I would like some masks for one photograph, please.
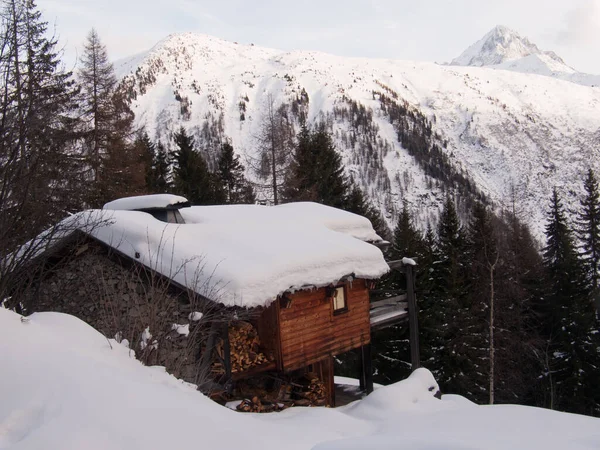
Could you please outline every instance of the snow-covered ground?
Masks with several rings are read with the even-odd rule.
[[[0,307],[0,449],[89,450],[125,449],[134,450],[195,448],[210,449],[428,449],[503,449],[586,450],[600,448],[600,420],[591,418],[520,406],[477,406],[458,396],[447,395],[438,400],[433,395],[437,387],[430,373],[423,369],[415,372],[408,380],[378,389],[367,398],[342,408],[293,408],[277,414],[242,414],[217,405],[186,384],[165,373],[162,368],[142,366],[125,347],[105,337],[74,317],[56,313],[37,313],[26,319]]]

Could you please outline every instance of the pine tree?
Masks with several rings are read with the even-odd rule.
[[[598,387],[598,369],[600,365],[598,325],[590,296],[585,281],[585,275],[574,242],[572,232],[564,214],[562,203],[554,188],[546,228],[547,244],[543,251],[544,261],[547,276],[546,315],[545,333],[549,341],[550,354],[546,377],[549,391],[551,392],[549,406],[566,411],[587,414],[600,414],[600,391]]]
[[[505,213],[504,220],[497,226],[498,247],[500,258],[499,265],[496,269],[495,280],[498,286],[496,297],[495,320],[496,325],[494,334],[495,346],[495,403],[517,403],[539,406],[543,405],[543,392],[540,388],[539,376],[543,366],[543,357],[546,346],[539,333],[538,326],[539,315],[535,312],[535,305],[539,303],[543,281],[542,260],[536,243],[527,226],[518,219],[513,209],[512,213]]]
[[[286,201],[313,201],[333,207],[343,208],[347,206],[350,186],[344,172],[344,168],[340,157],[336,150],[331,137],[322,123],[313,133],[303,126],[297,138],[297,143],[286,181],[288,188],[285,192]]]
[[[368,204],[360,188],[351,180],[350,182],[349,193],[346,197],[346,203],[342,209],[365,217],[370,221],[377,234],[385,240],[392,239],[390,230],[380,212],[372,205]]]
[[[9,242],[16,243],[29,233],[34,235],[62,216],[66,209],[76,209],[81,207],[80,197],[85,190],[78,161],[76,145],[78,137],[79,122],[74,113],[77,91],[70,72],[62,70],[56,39],[48,37],[48,28],[33,0],[4,0],[2,4],[1,42],[2,48],[0,67],[2,86],[0,97],[2,116],[0,123],[0,183],[3,187],[0,191],[0,247]]]
[[[267,108],[267,114],[262,123],[258,138],[259,160],[257,166],[253,168],[259,176],[269,180],[269,184],[265,186],[271,190],[273,204],[278,205],[281,201],[280,194],[288,167],[293,147],[293,128],[285,105],[275,108],[274,102],[272,97],[269,93]]]
[[[105,154],[112,128],[111,124],[113,111],[112,97],[117,83],[113,67],[108,58],[107,52],[96,31],[92,29],[87,36],[81,61],[81,68],[79,72],[79,77],[82,89],[83,116],[87,122],[89,131],[87,139],[89,148],[90,164],[94,173],[94,179],[98,178],[102,160]]]
[[[372,343],[374,351],[373,364],[375,371],[380,374],[377,381],[387,383],[399,381],[409,376],[411,372],[411,360],[409,334],[409,328],[404,324],[400,324],[372,333]],[[413,218],[405,202],[393,235],[393,243],[389,252],[391,259],[401,259],[405,257],[415,257],[419,262],[425,251],[423,241],[413,222]],[[384,290],[398,293],[406,291],[406,275],[393,271],[378,283]],[[422,274],[429,269],[419,263],[416,267],[417,279],[421,278]],[[417,280],[417,290],[421,289]]]
[[[495,384],[495,333],[496,307],[498,284],[497,274],[499,258],[497,237],[492,215],[484,205],[477,203],[473,208],[468,233],[468,251],[469,273],[467,313],[467,322],[463,326],[462,340],[474,369],[468,375],[472,383],[482,394],[487,392],[487,399],[481,395],[481,402],[487,400],[490,404],[494,404]]]
[[[438,270],[435,296],[437,296],[436,315],[439,322],[437,326],[444,342],[444,347],[440,350],[436,363],[440,368],[442,378],[438,381],[446,392],[458,392],[473,399],[477,399],[477,394],[472,391],[475,387],[470,384],[470,379],[465,375],[473,371],[473,365],[465,348],[462,336],[462,327],[467,326],[468,312],[466,299],[467,287],[467,272],[466,237],[455,208],[454,202],[451,197],[447,196],[439,221],[437,247],[440,257],[440,261],[436,268]]]
[[[422,237],[414,225],[413,220],[408,208],[408,204],[404,201],[403,207],[400,213],[396,227],[394,231],[392,251],[390,256],[394,259],[400,259],[404,257],[415,257],[419,256],[423,249]]]
[[[48,26],[33,0],[3,0],[1,4],[0,45],[2,49],[0,60],[0,108],[2,112],[0,123],[0,221],[0,298],[6,298],[8,285],[14,282],[13,274],[18,272],[18,265],[28,264],[27,254],[18,260],[5,257],[17,247],[64,217],[66,211],[76,211],[82,207],[81,198],[86,192],[77,147],[79,121],[75,113],[77,92],[71,73],[63,70],[56,39],[48,34]]]
[[[108,58],[107,52],[96,31],[92,29],[88,35],[84,47],[79,74],[79,79],[82,90],[81,107],[83,117],[87,124],[85,138],[92,179],[96,185],[97,191],[96,197],[90,200],[92,204],[98,205],[115,197],[132,195],[143,193],[145,189],[145,180],[139,173],[144,171],[135,146],[133,127],[134,116],[122,92],[118,90],[114,69]]]
[[[249,204],[254,203],[255,199],[254,193],[252,188],[245,178],[244,173],[244,166],[240,163],[238,155],[235,155],[234,150],[231,144],[226,143],[222,145],[221,155],[218,161],[217,173],[217,177],[220,183],[224,193],[224,203],[229,204],[240,204],[245,203]]]
[[[174,189],[176,193],[185,197],[194,205],[206,205],[219,203],[216,192],[214,180],[203,157],[195,150],[193,137],[188,135],[185,129],[182,126],[174,136],[174,140],[177,147],[174,157]]]
[[[592,169],[589,169],[587,176],[584,182],[585,195],[581,202],[581,208],[578,219],[579,225],[578,233],[581,244],[581,254],[586,275],[586,281],[594,296],[597,302],[600,302],[600,194],[597,179]]]
[[[168,192],[170,188],[169,177],[170,164],[168,155],[163,145],[159,141],[158,145],[152,142],[146,131],[141,131],[138,135],[134,144],[140,157],[144,172],[145,190],[149,193],[164,193]]]
[[[163,144],[159,141],[156,147],[155,153],[152,162],[151,172],[152,174],[150,187],[151,186],[153,191],[157,193],[162,193],[169,192],[172,188],[170,180],[170,176],[171,160]]]

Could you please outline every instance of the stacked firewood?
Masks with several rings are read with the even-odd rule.
[[[239,322],[229,327],[230,352],[231,356],[231,369],[233,373],[244,371],[269,361],[264,353],[260,352],[260,341],[256,330],[249,322]]]
[[[256,396],[251,399],[253,400],[244,399],[238,406],[237,404],[236,410],[242,412],[248,412],[263,413],[280,411],[286,407],[277,403],[265,402],[262,401]]]
[[[231,325],[228,332],[229,336],[231,367],[231,372],[236,373],[245,371],[251,368],[265,363],[269,361],[266,355],[260,351],[260,342],[258,334],[255,328],[249,322],[240,321]],[[224,361],[224,343],[222,339],[219,339],[216,348],[217,353],[220,359]],[[213,373],[224,373],[224,368],[222,363],[218,361],[213,363]]]
[[[308,372],[301,381],[301,384],[296,384],[292,395],[296,398],[294,401],[294,405],[299,406],[325,406],[327,402],[327,389],[325,383],[314,373]]]

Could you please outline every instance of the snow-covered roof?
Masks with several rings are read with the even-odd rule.
[[[84,224],[79,229],[143,264],[206,297],[228,306],[254,307],[267,305],[283,293],[312,286],[319,287],[335,283],[348,275],[368,279],[377,279],[390,270],[379,249],[363,240],[379,240],[368,220],[360,216],[321,205],[306,203],[299,203],[271,207],[256,205],[201,206],[179,209],[187,224],[173,224],[161,222],[145,212],[116,210],[97,210],[85,211],[67,219],[70,223]]]
[[[135,210],[159,208],[165,208],[176,205],[189,203],[185,197],[169,194],[153,194],[151,195],[147,195],[122,198],[106,203],[102,208],[106,210]]]

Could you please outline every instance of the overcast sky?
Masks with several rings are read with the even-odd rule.
[[[575,69],[600,75],[600,0],[369,0],[307,0],[290,2],[282,0],[37,0],[46,20],[55,25],[69,61],[74,61],[88,31],[94,26],[107,46],[111,59],[116,60],[148,49],[170,33],[190,31],[203,33],[228,40],[287,50],[318,50],[340,55],[447,62],[457,56],[496,25],[505,25],[525,36],[544,50],[553,50]]]

